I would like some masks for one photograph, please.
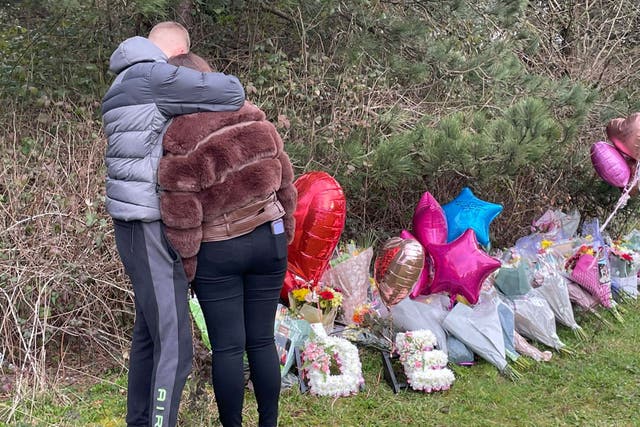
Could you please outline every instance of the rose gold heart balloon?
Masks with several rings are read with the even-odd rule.
[[[606,131],[609,138],[620,151],[636,160],[640,160],[640,113],[633,113],[625,119],[621,118],[612,119],[607,126]]]
[[[386,242],[375,262],[374,267],[374,276],[378,285],[381,298],[384,304],[389,308],[398,303],[408,295],[416,282],[424,266],[424,253],[422,245],[417,241],[413,239],[403,239],[399,237],[393,237]]]

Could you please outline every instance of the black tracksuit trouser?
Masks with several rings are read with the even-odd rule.
[[[127,410],[126,422],[129,427],[172,427],[176,425],[180,399],[187,377],[191,371],[193,354],[188,301],[188,284],[181,259],[169,244],[160,221],[150,222],[114,220],[115,239],[118,251],[134,290],[136,316],[133,330],[128,381]]]

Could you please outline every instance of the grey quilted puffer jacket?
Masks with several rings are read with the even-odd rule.
[[[103,124],[108,141],[106,156],[107,175],[106,182],[106,209],[113,218],[127,221],[134,220],[151,221],[160,220],[159,199],[157,188],[157,167],[162,154],[162,135],[168,122],[173,116],[204,111],[237,111],[244,103],[244,89],[236,77],[219,73],[203,73],[184,67],[176,67],[167,63],[167,56],[154,44],[144,37],[133,37],[120,44],[110,58],[110,68],[117,76],[104,97],[102,106]]]

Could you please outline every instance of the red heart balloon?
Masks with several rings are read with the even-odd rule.
[[[625,119],[621,118],[612,119],[607,126],[606,131],[609,138],[614,144],[618,150],[636,160],[640,160],[640,113],[633,113]]]
[[[297,287],[297,282],[295,277],[290,271],[286,271],[283,284],[283,288],[281,290],[280,296],[284,303],[288,306],[288,295],[291,291]]]
[[[346,200],[341,186],[335,179],[325,172],[313,171],[300,176],[294,183],[298,193],[298,201],[294,215],[296,226],[293,239],[288,248],[288,269],[294,274],[309,282],[317,282],[326,268],[343,231],[346,218]]]

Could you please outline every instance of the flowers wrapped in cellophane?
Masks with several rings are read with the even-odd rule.
[[[295,349],[301,347],[311,332],[310,325],[306,320],[293,318],[290,314],[289,310],[283,304],[278,304],[274,325],[274,336],[280,364],[282,378],[288,373],[294,361],[294,353]]]
[[[575,320],[568,287],[568,281],[562,273],[562,267],[555,256],[549,253],[541,253],[538,257],[534,278],[535,292],[544,298],[553,312],[557,321],[573,330],[576,336],[582,340],[586,339],[586,335],[581,327]]]
[[[527,264],[516,252],[512,252],[508,260],[503,260],[502,267],[497,271],[494,284],[503,294],[509,297],[514,297],[525,294],[531,290],[528,268]]]
[[[346,327],[342,332],[343,337],[357,344],[378,350],[387,352],[391,352],[394,338],[397,331],[393,325],[391,317],[385,312],[386,315],[381,315],[369,302],[356,307],[353,317],[354,322]]]
[[[342,303],[342,294],[339,290],[326,286],[313,286],[305,284],[291,290],[289,294],[289,305],[291,313],[311,323],[321,323],[329,333],[333,330],[333,326],[338,309]]]
[[[566,260],[565,267],[570,279],[588,292],[604,307],[610,310],[613,315],[620,322],[624,322],[616,307],[612,292],[607,251],[604,246],[596,246],[589,244],[582,244],[573,255]]]
[[[202,309],[197,298],[194,296],[189,299],[189,305],[191,314],[195,324],[197,328],[200,332],[202,341],[204,345],[208,350],[212,349]]]
[[[630,297],[636,300],[638,293],[638,281],[639,257],[637,253],[626,247],[624,241],[616,241],[610,246],[609,257],[611,280],[612,287],[615,293],[623,297]]]
[[[568,214],[563,213],[562,211],[549,209],[538,219],[532,223],[531,231],[543,234],[545,239],[557,240],[569,238],[575,234],[579,225],[581,217],[578,211],[575,210]]]
[[[443,294],[433,294],[422,298],[422,296],[415,300],[407,297],[391,308],[391,315],[394,326],[400,331],[406,331],[426,329],[431,331],[436,337],[440,349],[448,354],[446,334],[442,326],[442,322],[448,313],[449,297]]]
[[[345,324],[349,324],[353,322],[353,315],[356,307],[366,303],[370,284],[370,266],[373,255],[373,248],[359,249],[353,243],[349,243],[337,258],[330,262],[331,267],[325,271],[320,282],[331,288],[342,290],[342,299],[341,312],[337,318]]]
[[[505,355],[518,366],[522,368],[529,368],[529,363],[523,358],[521,358],[516,348],[515,335],[516,335],[515,328],[515,315],[512,307],[499,298],[496,298],[497,308],[503,333],[505,348]]]
[[[571,353],[565,344],[561,341],[556,332],[555,314],[545,299],[535,289],[524,296],[510,300],[503,300],[513,304],[515,316],[515,327],[517,332],[525,337],[536,340],[541,343],[560,351]]]
[[[444,329],[468,346],[473,352],[493,365],[503,374],[512,379],[517,379],[521,376],[518,371],[508,365],[505,352],[504,337],[495,299],[491,297],[487,297],[486,293],[482,292],[479,301],[475,306],[471,307],[461,303],[457,303],[444,319],[443,324]]]
[[[549,351],[541,351],[537,348],[529,343],[528,343],[526,339],[516,332],[514,334],[514,342],[516,350],[521,354],[529,357],[539,362],[543,361],[545,362],[550,361],[552,357],[552,353]]]

